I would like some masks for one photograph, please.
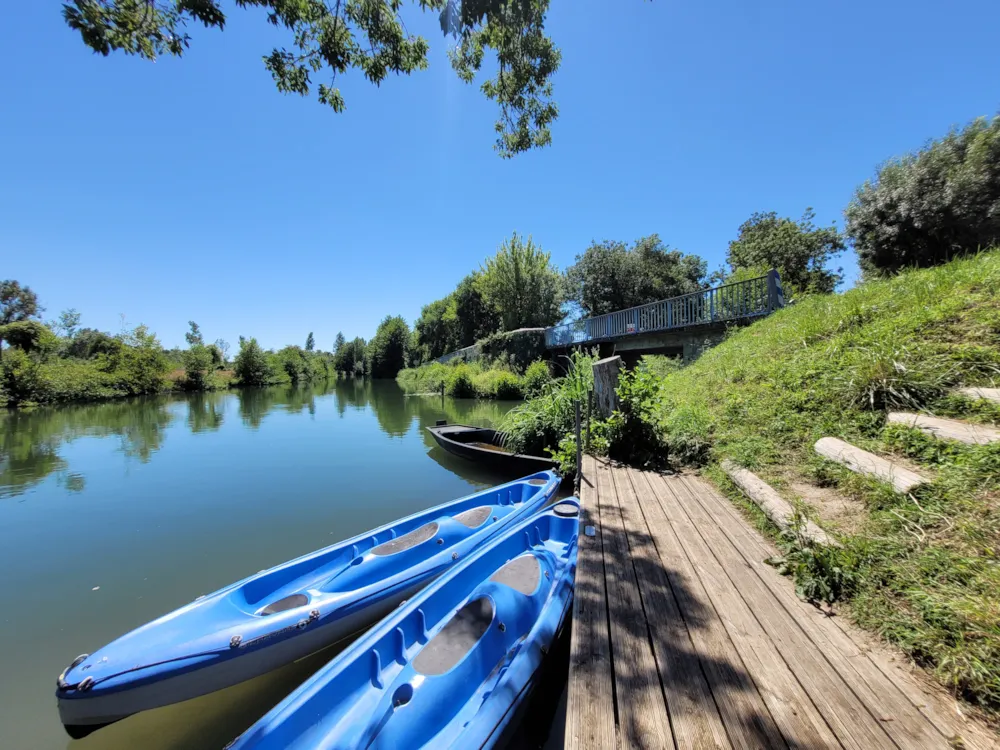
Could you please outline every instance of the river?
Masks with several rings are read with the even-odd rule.
[[[130,629],[242,577],[400,517],[506,480],[440,450],[424,428],[437,420],[492,425],[514,404],[405,396],[393,381],[339,381],[308,387],[284,387],[70,405],[0,414],[0,671],[0,748],[7,750],[67,748],[78,750],[220,749],[332,656],[327,652],[218,693],[129,718],[79,741],[68,740],[58,719],[54,694],[56,676],[77,654],[91,652]]]

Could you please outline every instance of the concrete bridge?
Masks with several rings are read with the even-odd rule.
[[[665,354],[690,360],[696,358],[701,351],[719,341],[728,327],[752,322],[784,306],[784,297],[777,271],[771,270],[764,276],[707,289],[673,298],[545,329],[545,345],[557,355],[579,346],[598,346],[601,356],[620,355],[629,365],[643,354]]]

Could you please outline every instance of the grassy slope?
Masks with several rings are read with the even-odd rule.
[[[675,458],[709,464],[707,472],[735,497],[715,465],[728,456],[757,471],[794,500],[791,486],[797,482],[834,487],[863,505],[857,519],[839,529],[846,548],[824,567],[814,567],[804,575],[828,575],[832,564],[847,571],[846,596],[855,620],[901,646],[951,688],[998,718],[1000,705],[1000,446],[972,447],[939,442],[911,430],[885,426],[885,411],[899,408],[1000,424],[1000,409],[947,395],[951,386],[1000,384],[1000,250],[937,268],[909,273],[888,281],[867,284],[844,294],[809,298],[735,334],[687,368],[664,378],[661,424]],[[829,434],[878,453],[903,457],[935,476],[934,482],[908,497],[897,497],[883,486],[819,460],[811,449],[816,440]]]

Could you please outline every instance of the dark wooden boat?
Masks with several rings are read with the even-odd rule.
[[[495,430],[464,425],[450,425],[440,422],[437,426],[427,428],[439,446],[450,453],[476,462],[494,469],[525,475],[542,470],[556,466],[554,459],[544,457],[513,453],[503,447],[502,435]]]

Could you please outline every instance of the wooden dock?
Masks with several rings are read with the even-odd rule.
[[[996,737],[959,714],[953,701],[883,647],[869,648],[870,642],[836,617],[830,617],[796,597],[791,583],[763,562],[775,549],[746,523],[735,508],[705,481],[693,475],[664,475],[611,465],[585,456],[581,493],[584,508],[574,608],[565,746],[569,748],[901,748],[996,748]]]

